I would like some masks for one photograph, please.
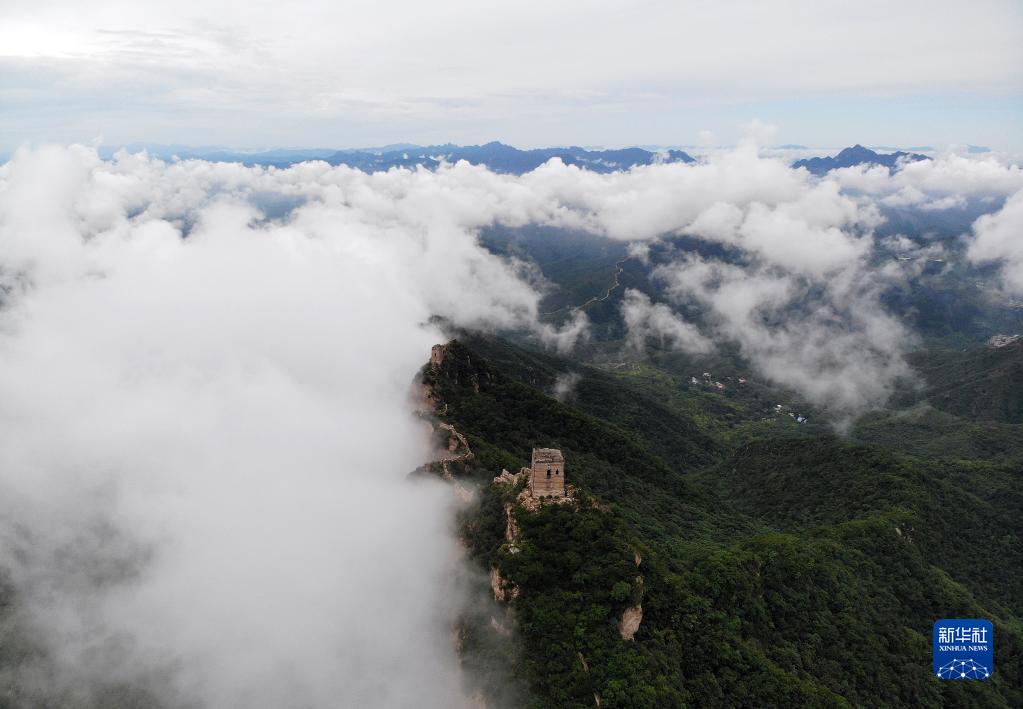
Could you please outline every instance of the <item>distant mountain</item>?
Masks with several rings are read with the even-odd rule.
[[[263,166],[286,167],[303,161],[323,160],[333,165],[346,165],[368,172],[385,171],[391,168],[423,166],[433,170],[443,162],[453,163],[464,160],[474,165],[483,165],[496,172],[518,174],[529,172],[557,156],[566,164],[573,165],[595,172],[608,173],[657,162],[686,163],[694,162],[694,158],[682,150],[653,151],[637,147],[611,150],[576,147],[554,147],[523,150],[498,142],[491,142],[484,145],[461,146],[453,144],[423,146],[401,143],[363,149],[278,149],[259,151],[234,150],[217,146],[194,147],[137,143],[123,146],[102,146],[100,156],[108,160],[121,148],[133,152],[146,151],[154,157],[165,160],[182,159],[195,159]]]
[[[419,150],[423,148],[422,144],[408,143],[392,143],[381,146],[345,149],[338,151],[330,151],[333,152],[360,153],[383,153],[407,150]]]
[[[311,148],[291,149],[287,148],[253,151],[239,150],[216,146],[189,146],[174,144],[133,143],[121,145],[102,146],[97,150],[101,158],[109,160],[119,151],[123,149],[130,153],[146,152],[152,157],[167,161],[178,159],[197,159],[215,162],[224,162],[283,167],[304,161],[326,159],[337,152],[335,148]]]
[[[366,151],[340,151],[326,159],[330,164],[346,165],[370,172],[385,170],[395,167],[424,166],[433,170],[443,161],[451,163],[464,160],[474,165],[483,165],[496,172],[520,174],[533,170],[553,158],[560,158],[565,164],[574,165],[596,172],[605,173],[623,170],[660,161],[690,163],[695,159],[683,151],[675,150],[659,153],[636,147],[613,150],[590,150],[580,147],[558,147],[523,150],[498,142],[491,142],[484,145],[462,146],[447,144],[376,152]]]
[[[887,166],[891,170],[895,169],[900,159],[912,161],[931,159],[927,156],[917,153],[911,153],[900,151],[889,153],[879,153],[858,144],[852,147],[843,149],[837,156],[817,157],[799,160],[793,163],[794,168],[804,167],[810,172],[816,175],[824,175],[830,170],[864,164]]]
[[[188,157],[198,154],[209,154],[229,150],[221,146],[208,145],[198,146],[188,146],[180,144],[166,144],[142,142],[133,142],[121,144],[102,145],[97,150],[100,157],[105,160],[109,160],[118,152],[122,150],[132,153],[146,152],[151,156],[161,159],[170,159],[175,156]]]

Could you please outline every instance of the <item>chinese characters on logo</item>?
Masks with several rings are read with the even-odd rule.
[[[988,628],[981,626],[975,626],[971,627],[961,626],[955,627],[939,627],[938,632],[938,642],[946,644],[958,643],[962,644],[967,643],[981,643],[985,644],[988,642],[987,638]]]

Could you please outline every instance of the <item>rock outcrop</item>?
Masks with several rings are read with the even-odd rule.
[[[506,503],[505,508],[506,521],[505,536],[505,540],[510,543],[513,543],[518,536],[520,532],[514,513],[514,506],[510,503]]]
[[[642,606],[638,604],[625,609],[618,627],[621,636],[623,640],[632,641],[640,626],[643,615]]]
[[[491,567],[490,574],[490,584],[496,600],[503,603],[513,600],[519,596],[520,590],[516,584],[502,577],[497,567]]]
[[[1017,335],[996,334],[987,341],[987,346],[991,348],[1001,348],[1011,345],[1016,342],[1023,340],[1023,336]]]
[[[424,370],[421,377],[423,384],[429,391],[431,395],[436,396],[435,389],[445,383],[461,386],[469,386],[477,393],[500,380],[500,375],[485,361],[469,350],[456,339],[444,345],[435,345],[431,351],[430,363]]]

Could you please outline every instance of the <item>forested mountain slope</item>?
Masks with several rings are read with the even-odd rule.
[[[1023,705],[1023,608],[1021,471],[1015,466],[982,461],[920,460],[873,445],[854,444],[821,432],[740,440],[715,433],[723,429],[679,415],[678,407],[660,407],[627,379],[500,342],[478,340],[494,360],[457,341],[448,345],[442,364],[422,373],[446,420],[467,435],[477,456],[462,471],[485,482],[479,507],[467,515],[463,529],[473,557],[485,569],[492,568],[515,594],[508,599],[524,654],[515,663],[515,675],[530,688],[533,706],[644,706],[947,706],[1006,707]],[[989,683],[940,682],[930,671],[930,625],[940,617],[986,617],[996,624],[997,670]],[[486,484],[504,468],[514,471],[527,462],[532,446],[559,447],[565,452],[567,480],[579,488],[577,503],[524,509],[509,486]],[[562,402],[543,393],[567,369],[578,374],[573,395]],[[619,626],[625,608],[642,608],[642,620],[633,640],[622,639]],[[509,543],[508,508],[519,530]],[[666,440],[666,429],[682,433]]]

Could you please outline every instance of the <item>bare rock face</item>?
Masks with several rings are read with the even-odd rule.
[[[492,591],[496,600],[500,601],[504,601],[504,597],[503,580],[498,569],[496,567],[492,567],[490,571],[490,583]]]
[[[518,597],[520,590],[515,584],[503,578],[496,567],[492,567],[490,573],[490,583],[495,599],[500,602],[508,602]]]
[[[632,641],[641,624],[643,614],[641,605],[637,604],[638,605],[626,608],[623,613],[621,621],[619,624],[619,631],[623,640]]]
[[[990,348],[1001,348],[1011,345],[1016,342],[1023,340],[1023,336],[1019,335],[996,334],[987,341],[987,346]]]
[[[520,531],[514,515],[514,505],[508,502],[505,506],[506,523],[505,536],[506,542],[514,542],[518,536]]]

